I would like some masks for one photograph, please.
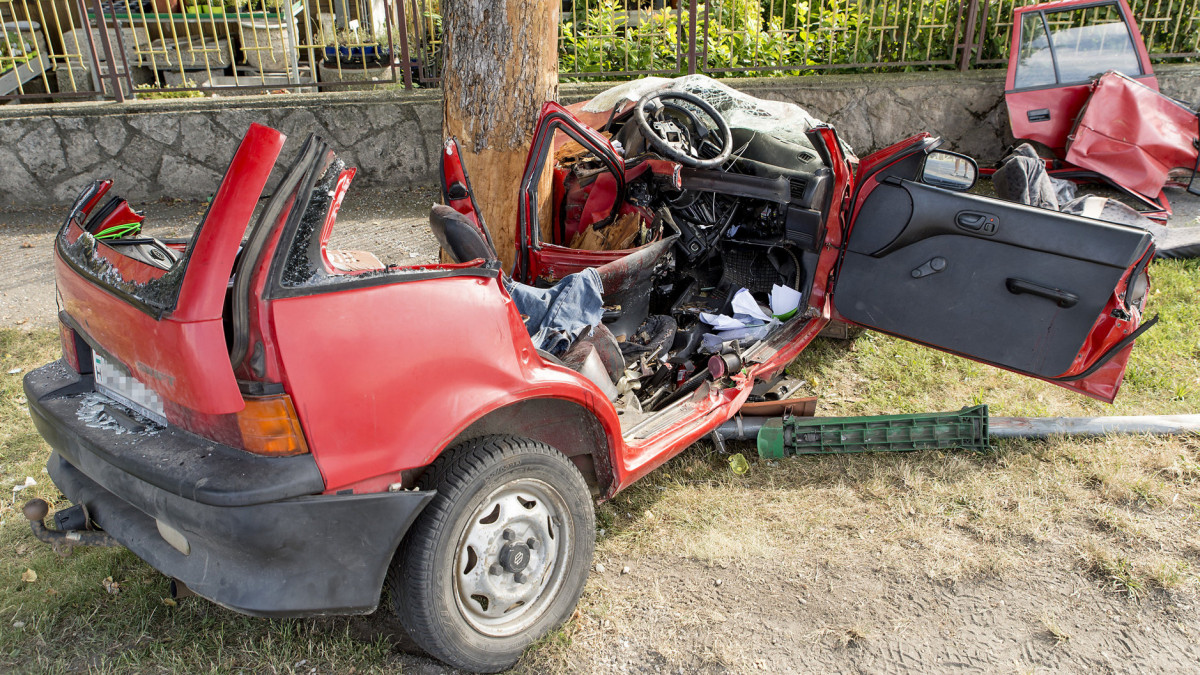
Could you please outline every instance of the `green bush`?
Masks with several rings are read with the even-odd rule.
[[[965,38],[967,14],[968,3],[943,0],[711,0],[697,6],[698,21],[696,42],[698,61],[705,70],[726,75],[790,75],[811,73],[828,68],[861,71],[925,70],[957,66],[961,57],[959,47]],[[615,74],[650,70],[666,75],[683,74],[687,66],[689,0],[680,0],[678,10],[641,11],[641,21],[629,21],[638,3],[631,0],[577,0],[563,15],[560,27],[560,73]],[[1200,17],[1190,7],[1195,0],[1132,0],[1132,6],[1152,55],[1200,51]],[[973,40],[980,46],[977,60],[1000,63],[1007,59],[1012,9],[1037,0],[1001,0],[980,5],[978,24],[987,12],[985,30]]]

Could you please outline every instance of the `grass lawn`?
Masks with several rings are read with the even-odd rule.
[[[794,458],[778,462],[755,462],[744,477],[731,473],[726,459],[701,442],[598,510],[598,555],[677,555],[705,564],[719,559],[787,556],[837,564],[870,556],[889,573],[952,580],[1017,574],[1034,560],[1077,570],[1116,595],[1195,594],[1200,586],[1200,438],[1111,437],[997,442],[992,452],[977,454],[946,452]],[[123,549],[81,549],[65,560],[33,538],[19,508],[29,497],[43,497],[56,509],[67,505],[42,469],[49,452],[30,422],[20,385],[23,373],[59,356],[55,332],[0,330],[0,474],[6,490],[33,477],[37,484],[7,497],[0,506],[0,670],[7,672],[135,671],[140,672],[383,672],[404,665],[383,618],[265,620],[245,618],[203,600],[167,600],[167,580]],[[1200,412],[1200,261],[1155,262],[1149,309],[1163,320],[1137,343],[1117,405],[1104,405],[1068,391],[876,334],[846,342],[818,341],[790,369],[822,398],[819,415],[849,415],[951,410],[987,402],[993,415],[1058,416]],[[580,626],[601,615],[611,621],[621,615],[590,582],[577,619],[530,651],[520,668],[551,669],[581,636]]]

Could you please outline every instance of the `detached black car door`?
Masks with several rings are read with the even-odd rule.
[[[1147,283],[1144,267],[1152,255],[1151,236],[1143,230],[1021,205],[918,182],[925,158],[935,144],[934,139],[915,137],[907,146],[884,157],[868,157],[861,166],[853,216],[833,294],[834,308],[847,321],[1045,380],[1109,402],[1116,396],[1140,321]]]

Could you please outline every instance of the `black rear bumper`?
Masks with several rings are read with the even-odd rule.
[[[92,389],[89,381],[56,362],[27,374],[24,387],[32,416],[41,434],[55,451],[46,466],[57,487],[74,503],[85,503],[94,522],[157,570],[182,581],[197,594],[233,610],[256,616],[306,616],[370,612],[376,607],[390,560],[406,530],[435,493],[406,492],[335,496],[315,494],[306,461],[316,470],[313,458],[263,458],[215,443],[170,427],[150,436],[89,427],[75,416],[81,396]],[[178,531],[187,541],[171,546],[160,532],[162,526]]]

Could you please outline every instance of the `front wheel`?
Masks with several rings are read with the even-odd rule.
[[[422,486],[439,491],[408,532],[391,572],[393,608],[413,639],[429,653],[456,667],[481,672],[495,672],[512,666],[527,646],[564,622],[573,612],[590,569],[594,544],[594,515],[589,491],[579,471],[569,459],[544,443],[508,436],[492,436],[472,440],[444,454],[428,469]]]

